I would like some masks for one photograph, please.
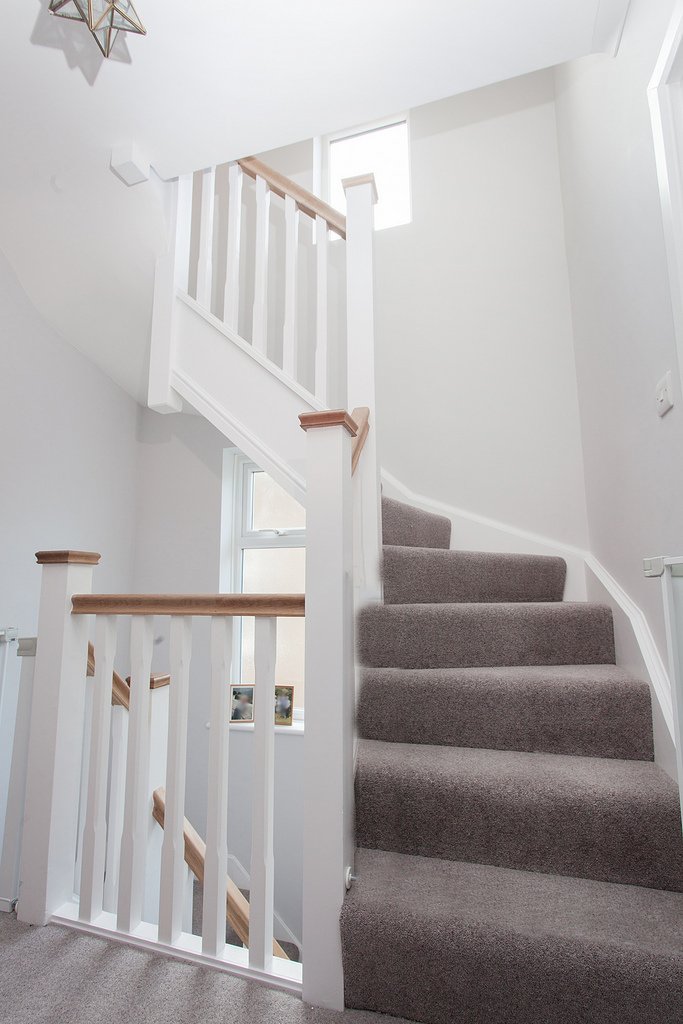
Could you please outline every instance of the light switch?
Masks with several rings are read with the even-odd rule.
[[[657,412],[660,417],[664,416],[673,406],[673,397],[672,376],[671,371],[667,371],[663,378],[659,381],[656,387],[656,402]]]

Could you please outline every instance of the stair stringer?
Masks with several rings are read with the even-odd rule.
[[[260,353],[187,295],[179,292],[174,298],[173,339],[170,374],[170,385],[182,398],[279,483],[289,493],[305,506],[305,435],[300,426],[299,413],[320,411],[324,407],[310,392],[284,374],[276,364]]]

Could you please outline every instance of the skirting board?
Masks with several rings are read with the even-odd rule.
[[[588,551],[431,499],[414,492],[390,473],[382,470],[383,491],[386,496],[405,501],[426,511],[446,516],[451,519],[456,545],[463,550],[507,551],[519,553],[556,555],[564,558],[567,563],[567,583],[565,595],[566,600],[587,600],[586,574],[590,573],[602,586],[612,602],[623,614],[628,623],[642,660],[643,669],[648,678],[657,712],[668,734],[669,741],[673,742],[674,728],[670,679],[645,614],[603,565]]]

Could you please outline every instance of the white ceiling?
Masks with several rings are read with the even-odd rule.
[[[108,169],[112,145],[134,141],[162,179],[355,124],[593,52],[612,49],[629,0],[346,0],[343,5],[311,0],[193,0],[135,0],[149,35],[120,37],[113,54],[123,59],[104,61],[84,26],[48,16],[46,0],[5,0],[0,45],[0,86],[4,100],[0,117],[0,242],[33,302],[62,335],[92,358],[133,395],[144,399],[153,266],[164,240],[162,186],[151,182],[127,189]]]

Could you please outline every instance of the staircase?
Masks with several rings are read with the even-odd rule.
[[[383,499],[384,603],[362,609],[358,624],[359,659],[363,667],[358,712],[359,745],[356,772],[357,879],[345,900],[341,918],[346,1004],[432,1024],[467,1022],[543,1024],[662,1024],[683,1018],[683,859],[677,787],[654,763],[649,688],[615,666],[612,614],[603,606],[562,602],[565,568],[562,559],[450,551],[450,521]]]

